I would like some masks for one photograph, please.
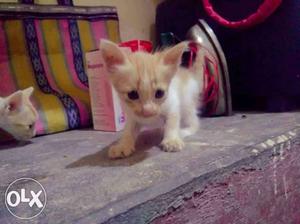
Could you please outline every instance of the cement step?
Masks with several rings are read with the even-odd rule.
[[[25,144],[0,145],[0,191],[1,195],[0,206],[0,223],[25,223],[17,219],[8,212],[4,203],[4,192],[9,184],[20,177],[29,177],[38,180],[45,188],[47,195],[47,204],[43,212],[29,223],[149,223],[181,206],[196,193],[202,191],[205,186],[227,173],[245,169],[258,161],[267,164],[276,156],[284,155],[282,150],[290,150],[298,138],[300,131],[300,113],[254,114],[238,114],[228,117],[202,118],[201,128],[197,134],[186,139],[186,147],[183,151],[175,153],[162,152],[157,146],[161,139],[161,132],[157,130],[144,132],[139,138],[137,152],[131,157],[120,160],[108,160],[107,155],[107,146],[119,138],[119,134],[110,133],[88,130],[77,130],[34,138],[31,143]]]

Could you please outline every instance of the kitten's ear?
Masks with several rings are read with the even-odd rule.
[[[26,98],[30,98],[34,90],[34,88],[33,87],[29,87],[27,88],[23,90],[22,89],[23,94]]]
[[[11,95],[7,98],[6,106],[6,110],[8,113],[18,111],[22,108],[23,104],[23,92],[20,90],[16,92]]]
[[[121,65],[125,63],[126,57],[118,45],[110,41],[105,39],[101,39],[99,48],[102,54],[103,58],[104,61],[109,71],[113,71],[116,67],[117,65]]]
[[[165,65],[174,66],[179,66],[184,49],[188,47],[188,43],[186,42],[182,42],[167,50],[166,51],[163,56],[163,62]]]

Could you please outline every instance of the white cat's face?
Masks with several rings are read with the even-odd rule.
[[[16,92],[5,98],[0,98],[0,127],[12,135],[15,139],[20,140],[27,140],[31,138],[35,135],[35,123],[38,117],[37,112],[30,101],[30,96],[32,95],[33,89],[32,87],[26,89],[21,91],[21,90]]]
[[[164,51],[153,54],[142,52],[138,52],[130,54],[126,54],[115,44],[106,40],[102,40],[100,46],[103,58],[109,73],[110,79],[121,99],[134,116],[145,119],[157,116],[161,111],[161,105],[166,99],[170,83],[178,68],[183,50],[186,46],[186,42]]]

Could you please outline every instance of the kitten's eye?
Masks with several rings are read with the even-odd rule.
[[[27,126],[29,127],[27,128],[32,129],[34,125],[32,124],[31,124]]]
[[[156,90],[155,94],[155,98],[159,99],[160,97],[161,99],[164,95],[164,91],[160,89]]]
[[[134,91],[130,91],[128,94],[128,98],[132,100],[136,100],[139,99],[139,96],[137,91],[133,90]]]

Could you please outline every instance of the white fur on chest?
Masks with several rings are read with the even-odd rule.
[[[182,77],[179,76],[185,74],[177,74],[172,80],[169,87],[168,95],[166,100],[162,105],[162,114],[165,115],[171,112],[176,111],[180,111],[186,107],[193,106],[188,104],[195,98],[200,95],[200,91],[202,87],[199,82],[195,79],[191,78],[187,78],[186,80],[182,81]]]

